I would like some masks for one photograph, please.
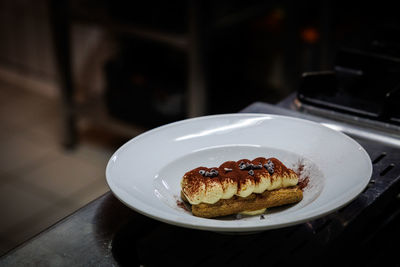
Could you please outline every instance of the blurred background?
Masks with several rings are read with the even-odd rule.
[[[362,48],[378,32],[385,32],[391,54],[399,53],[399,26],[396,9],[384,2],[322,1],[226,1],[139,1],[83,0],[79,1],[21,0],[10,1],[0,0],[0,146],[0,256],[8,251],[104,193],[108,190],[104,174],[106,164],[113,151],[129,139],[149,129],[177,120],[204,115],[237,112],[253,102],[260,101],[275,104],[298,90],[301,83],[301,74],[310,71],[329,71],[333,69],[338,52],[344,47]]]

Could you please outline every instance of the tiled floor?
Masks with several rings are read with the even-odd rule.
[[[108,160],[115,148],[90,142],[90,138],[86,137],[74,151],[67,151],[61,146],[62,124],[60,101],[56,99],[49,99],[29,91],[14,87],[0,81],[0,217],[0,255],[33,236],[107,191],[104,172]]]

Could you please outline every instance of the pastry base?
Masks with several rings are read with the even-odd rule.
[[[229,199],[221,199],[217,202],[213,204],[202,203],[195,205],[191,205],[193,215],[206,218],[211,218],[235,214],[245,211],[250,211],[259,210],[265,208],[275,207],[298,202],[302,200],[303,196],[303,191],[297,186],[284,188],[264,192],[260,194],[253,193],[247,197],[243,197],[235,196]],[[184,201],[188,202],[182,191],[181,196]]]

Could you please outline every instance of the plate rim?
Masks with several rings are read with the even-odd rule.
[[[208,230],[220,232],[251,232],[255,231],[275,229],[299,224],[319,218],[331,213],[341,208],[349,203],[359,196],[367,186],[371,178],[373,169],[371,159],[366,150],[359,143],[349,136],[338,130],[329,127],[321,123],[316,122],[301,118],[277,114],[259,113],[233,113],[209,115],[181,120],[156,127],[140,134],[132,138],[118,148],[111,156],[107,164],[105,171],[106,181],[113,195],[125,205],[137,212],[153,219],[177,226],[201,230]],[[171,219],[161,216],[165,213],[168,216],[168,212],[160,211],[156,209],[161,215],[155,215],[147,210],[139,208],[125,201],[123,192],[116,193],[120,190],[115,187],[111,179],[110,169],[116,156],[128,147],[132,143],[149,135],[177,125],[191,123],[197,121],[225,117],[270,117],[278,119],[292,120],[322,128],[331,132],[339,135],[349,141],[359,149],[369,162],[368,180],[366,177],[365,182],[360,188],[359,192],[352,195],[339,203],[336,207],[305,218],[289,221],[284,223],[266,224],[262,224],[254,226],[234,225],[224,227],[200,224],[196,224],[195,221],[202,220],[210,220],[204,218],[196,217],[194,221],[179,221]],[[142,201],[142,204],[150,208],[150,211],[153,209],[151,204]]]

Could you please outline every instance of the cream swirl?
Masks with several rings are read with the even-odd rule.
[[[218,168],[213,168],[199,167],[188,172],[183,177],[181,183],[182,191],[190,204],[194,205],[202,203],[214,204],[221,199],[229,199],[235,196],[242,197],[246,197],[254,193],[260,194],[267,190],[271,190],[298,185],[298,176],[293,170],[289,169],[281,162],[275,158],[267,158],[260,157],[251,161],[246,159],[236,161],[229,161],[225,162]],[[207,175],[214,172],[214,175]]]

